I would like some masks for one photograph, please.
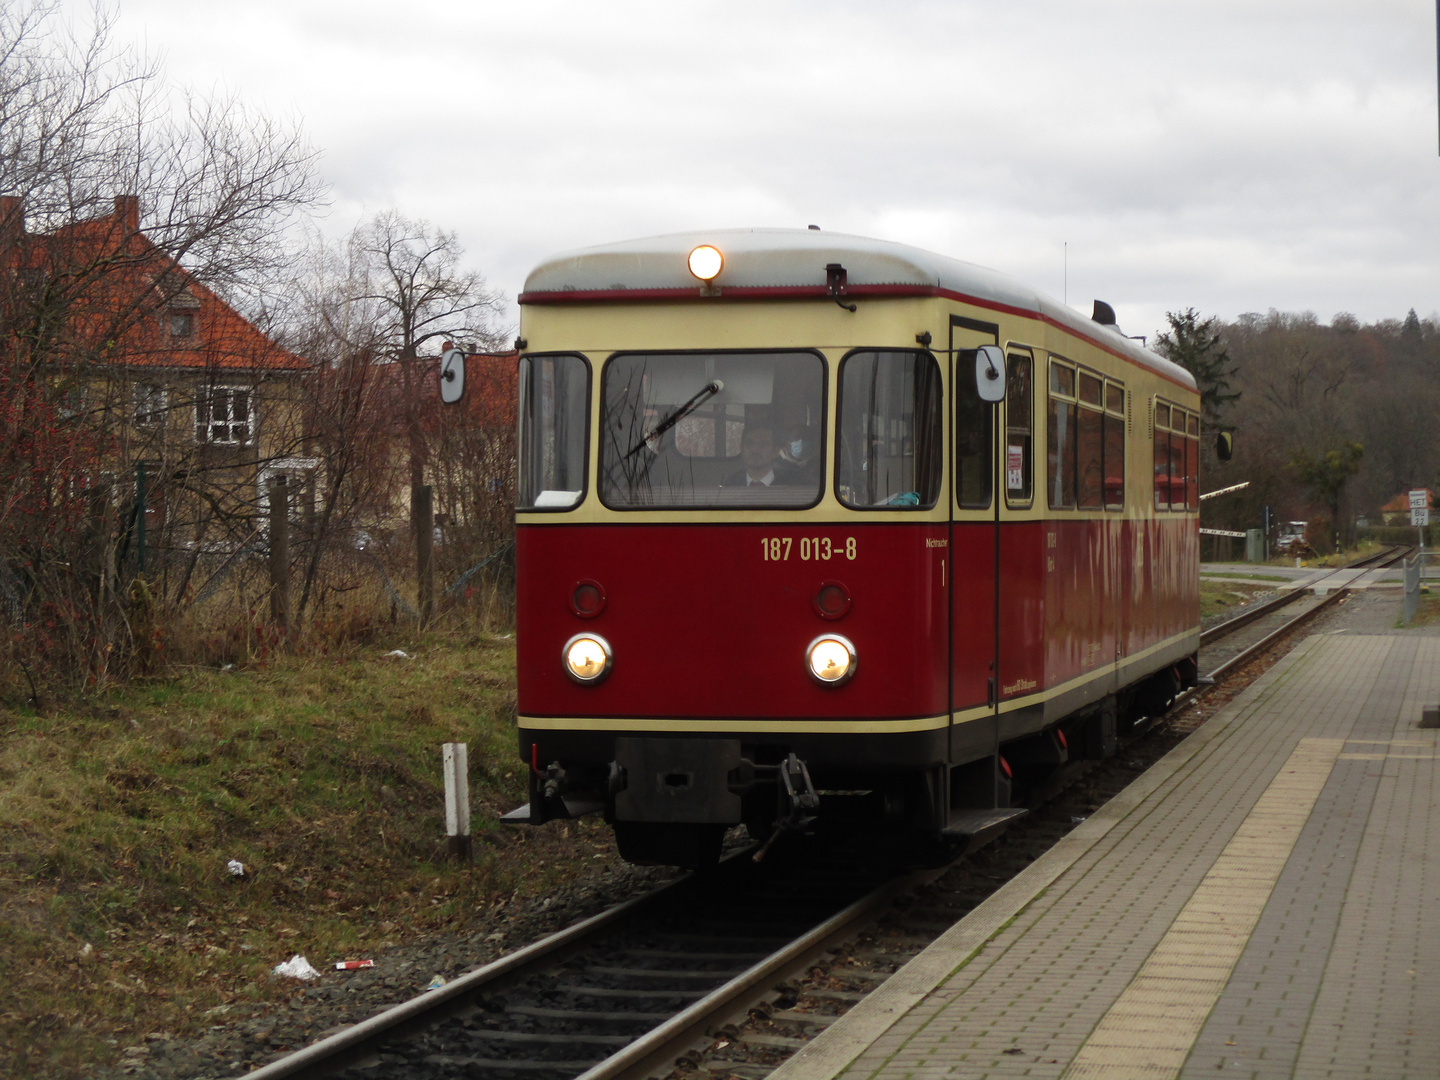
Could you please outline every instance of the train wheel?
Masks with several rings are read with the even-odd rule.
[[[692,869],[701,869],[718,863],[727,826],[720,824],[692,824],[616,821],[613,826],[620,855],[628,862],[640,865],[666,865]]]

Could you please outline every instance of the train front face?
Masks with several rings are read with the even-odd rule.
[[[948,708],[943,376],[935,356],[914,346],[917,301],[870,303],[854,314],[829,302],[526,305],[522,333],[528,347],[520,362],[520,509],[517,520],[519,750],[531,776],[531,822],[603,809],[627,859],[689,865],[713,859],[725,829],[744,820],[754,835],[798,827],[839,807],[898,818],[915,811],[913,786],[946,757]]]

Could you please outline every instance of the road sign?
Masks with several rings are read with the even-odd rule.
[[[1430,512],[1428,508],[1418,508],[1412,507],[1411,512],[1411,525],[1417,527],[1428,527]]]
[[[1412,510],[1424,509],[1428,508],[1429,502],[1429,492],[1425,489],[1411,490],[1408,494],[1409,506]]]

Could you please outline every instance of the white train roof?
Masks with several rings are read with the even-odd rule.
[[[1109,326],[1086,318],[1067,306],[997,271],[903,244],[819,230],[754,228],[696,231],[630,240],[558,254],[539,264],[527,278],[520,302],[559,300],[564,293],[602,294],[616,300],[625,292],[694,291],[699,285],[686,266],[687,253],[700,244],[711,244],[723,252],[724,268],[714,283],[725,290],[825,288],[827,263],[843,264],[850,289],[863,291],[866,286],[935,288],[1026,313],[1064,327],[1187,386],[1195,386],[1189,373]]]

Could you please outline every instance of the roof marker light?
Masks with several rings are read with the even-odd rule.
[[[688,266],[690,273],[698,279],[707,282],[712,281],[721,271],[723,267],[723,256],[717,248],[709,245],[702,245],[693,249],[688,255]]]

